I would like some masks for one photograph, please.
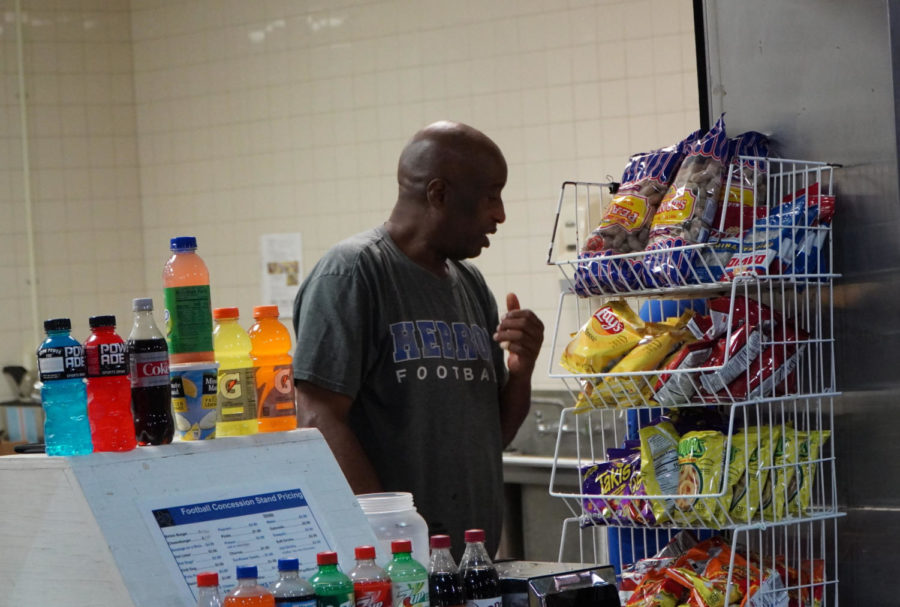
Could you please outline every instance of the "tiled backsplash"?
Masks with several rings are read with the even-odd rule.
[[[252,306],[260,302],[259,241],[264,233],[301,232],[304,273],[335,241],[384,221],[396,197],[396,160],[404,143],[419,127],[443,117],[468,122],[494,138],[506,154],[510,171],[506,190],[507,220],[478,261],[502,306],[505,291],[515,290],[524,304],[536,310],[550,330],[556,313],[559,274],[544,264],[561,180],[618,178],[628,154],[675,142],[699,125],[691,4],[689,0],[552,1],[326,0],[248,2],[212,0],[23,0],[26,73],[40,318],[71,315],[78,335],[86,336],[88,315],[113,312],[127,332],[132,297],[151,295],[161,305],[161,273],[171,235],[194,234],[212,275],[213,306],[238,305],[246,327]],[[15,347],[2,355],[11,360],[34,348],[29,296],[15,56],[15,22],[6,17],[0,30],[3,87],[0,102],[0,211],[7,220],[0,223],[0,340]],[[535,376],[535,387],[558,388],[546,375],[547,361],[542,358]],[[0,12],[14,16],[13,0],[0,0]]]

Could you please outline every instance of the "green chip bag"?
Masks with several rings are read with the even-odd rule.
[[[686,497],[675,499],[675,506],[685,514],[686,521],[692,524],[698,522],[713,528],[721,525],[716,516],[719,501],[716,497],[693,498],[688,496],[700,494],[719,493],[722,489],[724,470],[725,437],[721,432],[707,430],[687,432],[680,440],[678,446],[678,457],[679,473],[678,494]]]
[[[819,459],[821,448],[830,436],[830,430],[822,431],[797,432],[798,454],[798,463],[791,481],[787,487],[788,513],[797,516],[803,516],[810,505],[812,488],[818,464],[814,461]]]
[[[767,501],[771,499],[771,485],[769,481],[770,472],[768,468],[772,465],[774,447],[781,437],[781,426],[764,426],[760,427],[749,427],[746,431],[736,434],[733,441],[746,446],[746,465],[744,473],[740,475],[732,488],[733,493],[729,511],[731,518],[736,522],[750,522],[758,511],[762,502],[764,492]]]
[[[779,521],[785,517],[785,508],[787,501],[787,488],[795,471],[799,456],[797,432],[792,426],[784,426],[780,437],[775,443],[772,472],[770,476],[770,491],[764,490],[762,509],[763,520],[770,521]]]

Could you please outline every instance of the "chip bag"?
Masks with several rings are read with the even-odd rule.
[[[597,310],[568,344],[561,357],[560,364],[569,371],[576,374],[596,374],[604,372],[625,354],[638,344],[643,334],[644,323],[624,300],[616,300],[608,303]]]
[[[778,521],[784,518],[788,487],[792,477],[795,473],[799,455],[799,449],[797,431],[791,426],[785,425],[778,440],[774,444],[772,471],[770,477],[771,492],[766,500],[766,494],[762,506],[762,515],[764,521]]]
[[[745,473],[739,476],[732,489],[733,495],[729,510],[730,516],[735,522],[751,522],[764,499],[767,501],[771,499],[771,485],[769,481],[770,474],[768,470],[772,463],[775,444],[779,441],[781,434],[781,426],[754,426],[736,434],[732,439],[733,443],[740,443],[745,450],[746,464]]]
[[[675,505],[691,523],[699,522],[713,529],[721,525],[721,521],[717,516],[720,501],[715,497],[693,498],[689,496],[700,494],[715,494],[723,491],[724,477],[725,436],[719,431],[691,431],[681,437],[678,446],[679,481],[678,495],[686,496],[675,500]]]
[[[815,460],[819,459],[822,447],[831,435],[829,430],[821,431],[797,432],[798,450],[798,458],[799,464],[796,468],[788,487],[788,513],[799,516],[804,515],[811,502],[811,493],[818,464]]]
[[[679,479],[678,452],[679,435],[671,422],[664,421],[657,424],[645,426],[639,430],[640,439],[641,473],[643,485],[648,495],[673,495],[678,494]],[[673,499],[651,499],[650,509],[656,523],[667,522],[675,505]]]

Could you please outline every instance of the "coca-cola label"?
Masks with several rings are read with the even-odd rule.
[[[43,347],[37,352],[40,381],[83,378],[86,374],[84,350],[80,344],[60,347]]]
[[[130,355],[130,372],[132,388],[138,388],[162,386],[169,385],[169,365],[168,354],[165,350],[161,352],[147,352],[139,353],[135,352]]]
[[[112,343],[102,343],[90,345],[85,349],[87,364],[87,377],[101,377],[125,375],[129,372],[125,342],[114,342]]]

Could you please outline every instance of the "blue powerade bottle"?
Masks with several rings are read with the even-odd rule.
[[[44,321],[44,328],[48,337],[37,350],[39,376],[42,383],[41,396],[44,415],[44,428],[45,450],[48,455],[78,455],[91,453],[93,449],[87,412],[87,398],[85,381],[86,371],[84,351],[82,345],[70,335],[71,323],[67,317]]]

